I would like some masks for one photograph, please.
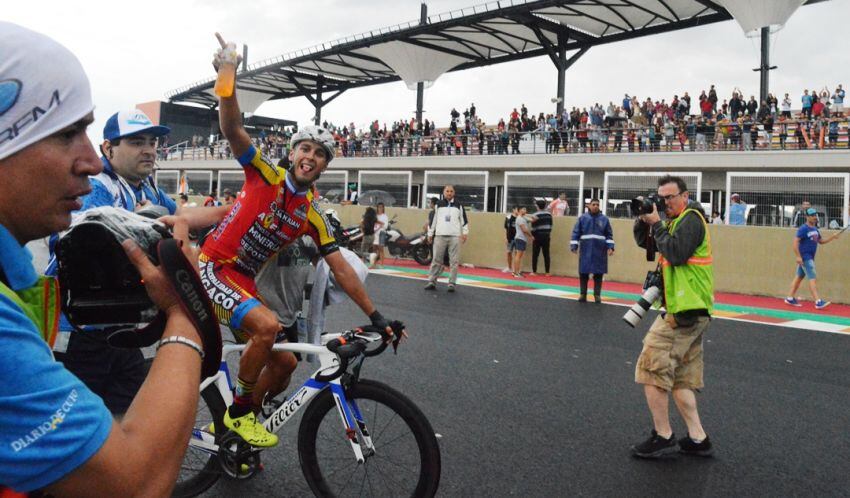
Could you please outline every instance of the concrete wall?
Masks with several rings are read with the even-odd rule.
[[[716,291],[780,297],[786,296],[796,266],[792,248],[794,230],[785,228],[720,226],[712,225],[710,230],[714,259]],[[504,231],[503,227],[504,215],[496,213],[470,213],[469,217],[470,225],[470,236],[463,248],[461,261],[480,267],[502,268],[506,265]],[[850,253],[850,233],[846,233],[836,241],[819,247],[816,259],[819,291],[823,298],[835,302],[850,303],[850,267],[847,263],[847,257]],[[609,280],[642,284],[647,271],[652,270],[656,264],[645,261],[645,251],[637,247],[632,238],[632,221],[611,219],[617,248],[615,255],[609,258]],[[559,275],[577,276],[577,256],[569,252],[569,239],[576,217],[560,217],[555,219],[551,241],[552,273]],[[427,220],[427,210],[387,208],[389,217],[398,216],[397,226],[405,233],[420,231]],[[345,226],[357,224],[365,208],[358,206],[334,206]],[[530,272],[531,254],[530,247],[525,256],[525,268]],[[810,296],[805,281],[801,290],[801,296],[808,300]],[[823,230],[823,236],[828,237],[835,231]],[[542,254],[538,269],[542,272]]]

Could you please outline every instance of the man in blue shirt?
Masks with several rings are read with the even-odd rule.
[[[812,115],[812,110],[813,100],[812,95],[810,95],[808,90],[804,90],[804,94],[801,96],[802,110],[802,114],[806,116],[807,119],[811,119]]]
[[[728,216],[729,225],[746,225],[747,204],[741,200],[740,194],[734,193],[736,194],[732,194]]]
[[[114,113],[107,121],[103,132],[104,140],[101,146],[103,171],[97,175],[90,177],[91,193],[82,198],[83,207],[75,215],[93,208],[107,206],[133,211],[161,206],[161,214],[175,214],[176,203],[155,185],[152,175],[158,139],[170,133],[170,128],[156,125],[139,109]],[[78,377],[96,394],[101,397],[112,414],[120,417],[126,412],[147,375],[143,354],[137,349],[116,349],[107,345],[107,337],[115,328],[84,329],[74,333],[74,328],[63,315],[54,349],[57,360]],[[54,276],[57,268],[54,258],[45,273]]]
[[[0,496],[10,489],[24,493],[41,489],[58,496],[122,496],[139,495],[164,496],[170,494],[186,448],[197,405],[201,358],[194,349],[175,342],[164,344],[139,395],[121,423],[115,422],[101,400],[51,356],[50,344],[57,319],[56,279],[36,275],[26,243],[68,228],[72,211],[82,208],[81,198],[91,190],[88,179],[103,169],[85,131],[94,118],[89,82],[77,57],[52,39],[14,24],[0,21],[0,45],[5,49],[0,68],[0,196]],[[180,336],[197,344],[202,339],[174,297],[165,276],[132,242],[124,241],[128,256],[139,270],[151,298],[168,316],[164,337]]]
[[[84,198],[83,210],[103,206],[120,207],[130,211],[137,211],[151,205],[159,205],[167,209],[169,214],[175,214],[177,204],[161,189],[156,187],[152,174],[158,140],[171,132],[168,127],[155,125],[140,109],[113,113],[104,127],[104,141],[101,146],[103,167],[103,172],[91,178],[92,193]]]
[[[808,278],[810,291],[815,302],[815,308],[819,310],[825,308],[831,303],[819,298],[816,285],[816,273],[814,260],[818,245],[828,243],[838,238],[840,231],[827,239],[822,238],[817,226],[818,214],[816,209],[810,207],[805,210],[806,223],[797,230],[793,244],[793,249],[796,255],[796,274],[791,284],[790,292],[785,300],[786,304],[797,307],[803,306],[796,297],[800,284],[804,278]]]

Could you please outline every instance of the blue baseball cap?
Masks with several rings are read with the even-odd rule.
[[[103,136],[105,140],[112,141],[121,138],[144,133],[150,134],[156,137],[164,136],[170,133],[171,129],[165,126],[154,125],[147,115],[142,111],[138,109],[134,109],[130,111],[121,111],[111,116],[107,121],[104,127]]]
[[[816,209],[811,207],[806,209],[806,215],[811,216],[815,216],[818,214]]]

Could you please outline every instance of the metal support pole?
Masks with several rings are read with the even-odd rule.
[[[566,58],[566,48],[564,43],[561,43],[561,37],[559,37],[558,56],[559,63],[557,66],[558,75],[557,76],[557,93],[556,97],[558,98],[556,109],[556,115],[561,116],[564,110],[565,96],[565,75],[567,67]]]
[[[760,77],[760,101],[766,101],[769,91],[769,72],[771,68],[770,63],[769,45],[770,41],[770,27],[763,27],[761,30],[761,54]]]
[[[422,120],[424,97],[424,82],[417,82],[417,91],[416,110],[415,117],[417,125],[417,129],[423,129]],[[427,5],[424,1],[421,3],[420,16],[420,25],[424,25],[427,24]]]
[[[317,90],[314,104],[315,108],[315,115],[314,124],[318,127],[321,123],[321,111],[324,104],[322,96],[322,90],[324,79],[320,74],[317,80]]]
[[[422,125],[423,103],[424,99],[424,83],[420,82],[417,83],[417,87],[416,118],[417,126],[421,127]]]

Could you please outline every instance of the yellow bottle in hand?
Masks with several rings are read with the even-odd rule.
[[[235,75],[236,69],[235,65],[228,63],[221,63],[218,70],[218,73],[214,89],[215,94],[220,97],[231,97],[233,94],[235,83]]]
[[[217,56],[219,67],[218,67],[216,83],[215,82],[214,91],[217,96],[226,98],[232,96],[235,88],[236,68],[238,61],[238,55],[236,52],[235,44],[231,43],[227,44],[219,33],[215,34],[221,46],[221,50]]]

